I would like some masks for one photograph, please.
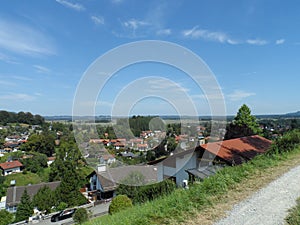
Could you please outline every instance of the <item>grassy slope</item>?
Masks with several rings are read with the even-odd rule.
[[[136,206],[130,209],[123,211],[112,216],[107,215],[93,220],[87,223],[87,225],[110,224],[181,224],[208,224],[224,215],[224,211],[230,209],[230,205],[241,200],[285,172],[290,168],[300,163],[300,148],[296,148],[295,151],[278,156],[271,157],[269,156],[260,156],[248,163],[238,166],[225,168],[214,176],[207,179],[203,182],[191,186],[189,190],[178,189],[173,193],[169,195],[145,204]]]
[[[5,185],[10,186],[10,181],[12,180],[16,180],[16,185],[19,186],[24,186],[30,184],[37,184],[43,181],[41,179],[39,176],[39,175],[29,172],[26,173],[28,174],[19,173],[8,175],[6,177],[5,181]]]

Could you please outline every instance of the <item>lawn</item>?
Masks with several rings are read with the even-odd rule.
[[[37,184],[42,182],[42,180],[39,176],[39,175],[29,172],[25,173],[27,174],[19,173],[8,175],[7,175],[4,183],[6,186],[10,186],[10,182],[13,180],[17,181],[16,182],[16,186],[25,186],[29,184]]]

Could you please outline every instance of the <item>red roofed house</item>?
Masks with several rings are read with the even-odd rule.
[[[20,161],[16,160],[14,161],[2,163],[0,164],[0,168],[2,171],[2,175],[6,176],[7,175],[14,173],[16,173],[21,172],[23,165]]]
[[[154,162],[158,167],[158,181],[168,178],[172,179],[176,181],[177,186],[181,186],[184,180],[188,180],[193,181],[196,177],[201,180],[215,173],[219,169],[227,165],[232,166],[241,164],[250,160],[259,154],[265,153],[271,144],[271,141],[262,137],[257,135],[256,135],[222,141],[214,142],[198,146],[196,149],[192,149],[172,155],[162,161],[158,160]]]

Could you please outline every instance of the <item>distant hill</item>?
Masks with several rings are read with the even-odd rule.
[[[299,117],[300,117],[300,111],[296,111],[298,112],[289,113],[285,114],[286,116]]]

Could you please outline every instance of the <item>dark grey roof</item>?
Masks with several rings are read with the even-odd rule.
[[[54,190],[59,186],[60,182],[61,181],[55,181],[57,182],[42,183],[33,185],[23,186],[19,186],[9,187],[7,190],[6,206],[14,206],[19,204],[22,196],[25,190],[26,188],[27,190],[27,192],[31,198],[32,199],[34,195],[38,192],[39,189],[45,186],[47,186],[52,190]]]
[[[99,179],[104,190],[105,191],[115,190],[119,183],[131,173],[137,171],[139,172],[144,176],[146,185],[147,184],[157,182],[157,168],[158,167],[146,165],[148,166],[125,166],[107,169],[107,170],[108,171],[96,173]]]
[[[211,166],[205,167],[202,169],[189,169],[185,171],[195,176],[196,177],[200,178],[202,180],[210,176],[215,174],[216,172],[222,168],[224,167],[218,165],[215,165]]]

